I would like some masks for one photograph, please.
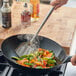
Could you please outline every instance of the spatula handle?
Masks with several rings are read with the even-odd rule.
[[[48,19],[50,15],[51,15],[54,10],[55,6],[53,6],[50,10],[47,15],[44,19],[41,25],[40,26],[40,27],[36,33],[31,40],[31,43],[39,33],[42,28]]]

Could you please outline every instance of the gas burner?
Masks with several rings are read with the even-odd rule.
[[[55,68],[57,69],[53,71],[46,75],[38,75],[32,74],[34,75],[28,74],[27,74],[19,69],[14,69],[16,68],[11,67],[5,59],[5,58],[0,50],[0,76],[64,76],[67,64],[63,64],[61,67]]]
[[[33,74],[34,75],[27,74],[23,72],[19,71],[21,70],[15,69],[12,67],[2,65],[0,69],[1,71],[0,72],[0,76],[36,76]],[[43,75],[35,75],[38,76],[52,76],[50,75],[56,76],[60,76],[58,75],[62,72],[58,71],[54,71],[49,74]]]

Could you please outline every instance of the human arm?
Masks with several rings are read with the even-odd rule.
[[[52,6],[56,6],[55,9],[59,8],[60,7],[68,2],[68,0],[51,0],[51,4]]]
[[[71,61],[72,65],[76,66],[76,55],[74,55],[71,59]]]

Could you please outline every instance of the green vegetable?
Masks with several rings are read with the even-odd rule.
[[[32,60],[33,58],[34,57],[30,57],[29,60]]]
[[[54,54],[48,59],[53,59],[55,55]]]
[[[34,57],[34,55],[32,54],[28,55],[24,55],[20,57],[21,59],[26,58],[29,60],[33,59]]]
[[[48,51],[51,53],[53,53],[53,51],[51,50]]]
[[[39,52],[37,51],[34,53],[37,58],[39,56]]]
[[[39,51],[39,55],[42,55],[44,52],[45,51]]]
[[[30,54],[27,56],[31,57],[34,57],[34,54]]]
[[[30,60],[30,57],[28,55],[27,59]]]
[[[24,64],[32,66],[33,64],[32,63],[28,63],[24,62]]]
[[[53,66],[48,66],[51,68],[53,68]]]
[[[42,69],[42,67],[41,66],[37,66],[36,69]]]
[[[44,57],[41,59],[46,60],[51,59],[48,57]]]
[[[29,55],[24,55],[19,58],[27,58],[28,56]]]
[[[55,64],[56,62],[56,60],[54,60],[48,59],[47,64]]]
[[[35,55],[31,54],[29,55],[28,56],[28,60],[30,60],[34,58],[34,56]]]
[[[27,56],[34,57],[35,57],[35,54],[32,53]]]
[[[20,58],[16,57],[12,57],[12,59],[16,60],[20,60]]]
[[[36,58],[39,60],[37,61],[41,61],[41,58],[40,57]]]

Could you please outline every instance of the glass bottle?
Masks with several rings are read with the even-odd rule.
[[[24,5],[24,9],[21,14],[21,22],[23,25],[24,26],[29,26],[31,23],[31,14],[28,8],[28,3],[25,3]]]
[[[3,0],[3,5],[1,9],[2,17],[2,26],[3,28],[7,28],[11,27],[11,9],[9,5],[9,0]]]
[[[32,22],[40,20],[39,19],[39,8],[40,0],[30,0],[31,5],[30,9],[31,7],[31,20]]]

